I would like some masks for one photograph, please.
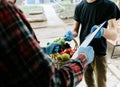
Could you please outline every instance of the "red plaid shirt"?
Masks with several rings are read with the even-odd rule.
[[[63,66],[59,69],[56,69],[53,62],[43,51],[40,47],[33,33],[31,33],[30,26],[28,28],[29,23],[26,21],[25,23],[25,20],[20,14],[17,7],[14,4],[3,1],[5,0],[0,0],[0,87],[5,87],[9,86],[16,87],[73,87],[77,85],[82,79],[82,76],[86,66],[86,61],[87,61],[84,55],[79,55],[79,58],[77,58],[74,60],[72,60],[67,64]],[[81,60],[82,58],[82,62]]]

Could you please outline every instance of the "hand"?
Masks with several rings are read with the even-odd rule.
[[[90,46],[86,47],[80,47],[78,50],[78,54],[84,53],[87,57],[87,64],[91,63],[93,61],[94,57],[94,51],[92,47]]]
[[[61,46],[62,45],[58,42],[54,42],[48,45],[44,48],[46,54],[48,54],[57,53],[59,50]]]
[[[104,29],[105,28],[101,28],[95,36],[94,38],[101,38],[102,35],[103,37]],[[98,27],[99,26],[95,25],[91,28],[91,31],[89,32],[94,32]]]
[[[64,35],[64,39],[65,41],[69,41],[73,40],[73,36],[74,37],[72,32],[70,31],[66,32],[66,34]]]
[[[75,31],[72,32],[74,37],[77,37],[78,35],[79,34]]]

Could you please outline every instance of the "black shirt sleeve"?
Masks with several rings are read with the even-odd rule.
[[[75,7],[74,16],[74,20],[80,23],[81,22],[80,18],[80,14],[81,4],[79,4]]]
[[[107,12],[109,16],[108,19],[116,18],[116,20],[120,18],[120,10],[119,9],[115,3],[110,3],[114,5],[109,5],[108,9],[109,8],[110,9],[109,12]]]

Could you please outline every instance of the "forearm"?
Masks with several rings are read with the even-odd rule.
[[[115,40],[116,40],[117,36],[117,31],[116,26],[115,22],[116,24],[116,19],[112,19],[108,21],[108,28],[106,29],[104,29],[104,34],[103,35],[106,39]]]
[[[117,36],[117,34],[116,30],[110,29],[104,29],[104,34],[103,35],[106,39],[115,40],[116,40]]]
[[[80,24],[80,23],[76,21],[74,22],[73,33],[74,37],[78,36],[78,35]]]
[[[82,80],[83,74],[86,68],[86,64],[87,60],[85,56],[86,55],[79,55],[77,59],[76,57],[76,60],[73,60],[67,64],[61,67],[59,71],[60,75],[59,75],[62,81],[61,80],[61,85],[65,87],[69,87],[70,86],[74,87],[75,86]],[[56,84],[56,81],[55,82]]]

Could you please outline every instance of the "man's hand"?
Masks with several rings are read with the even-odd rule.
[[[105,28],[101,28],[95,36],[94,38],[101,38],[102,35],[103,37],[104,29]],[[95,25],[91,28],[91,31],[89,32],[94,32],[98,27],[99,26]]]
[[[64,36],[64,40],[66,41],[70,41],[73,40],[74,37],[72,32],[71,31],[67,31]]]
[[[45,47],[44,48],[45,53],[48,54],[57,53],[59,50],[61,46],[61,43],[57,42],[54,42],[50,44]]]
[[[78,33],[74,31],[72,31],[74,37],[77,37],[78,35]]]
[[[78,50],[78,54],[85,54],[87,57],[87,64],[91,63],[93,61],[94,57],[94,51],[92,47],[90,46],[86,47],[80,47]]]

